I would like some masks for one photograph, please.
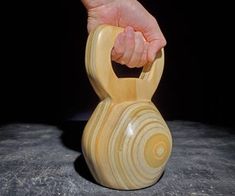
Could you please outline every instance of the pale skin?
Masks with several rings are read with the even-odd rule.
[[[107,24],[124,28],[124,32],[119,34],[115,42],[112,52],[111,56],[114,61],[121,64],[124,64],[131,68],[136,67],[141,67],[150,63],[153,62],[158,51],[166,45],[166,41],[155,18],[136,0],[82,0],[83,3],[87,10],[88,14],[88,22],[87,24],[88,32],[90,32],[94,29],[101,24]]]

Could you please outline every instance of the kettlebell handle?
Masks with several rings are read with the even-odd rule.
[[[158,85],[163,71],[164,63],[164,50],[162,49],[158,54],[152,65],[143,67],[142,71],[139,78],[118,78],[114,72],[112,67],[111,58],[111,51],[113,47],[115,40],[119,33],[123,32],[123,28],[106,25],[99,25],[95,30],[90,33],[87,41],[85,61],[87,74],[90,81],[94,89],[100,98],[102,100],[108,97],[117,102],[137,100],[150,100],[152,97]]]

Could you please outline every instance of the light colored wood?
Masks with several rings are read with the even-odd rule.
[[[101,25],[89,35],[86,50],[86,69],[90,81],[101,101],[96,108],[85,127],[82,139],[82,148],[85,159],[92,174],[97,182],[104,186],[116,189],[132,190],[147,187],[157,182],[163,172],[170,155],[172,147],[172,138],[167,125],[159,112],[151,100],[160,80],[162,74],[164,63],[164,54],[163,50],[158,54],[156,59],[152,65],[148,67],[144,67],[139,78],[118,78],[113,71],[110,57],[112,48],[116,37],[124,29],[105,25]]]

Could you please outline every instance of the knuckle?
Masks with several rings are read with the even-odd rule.
[[[160,41],[160,46],[163,47],[165,47],[167,43],[166,39],[165,39],[163,36],[162,39],[160,39],[159,43]]]

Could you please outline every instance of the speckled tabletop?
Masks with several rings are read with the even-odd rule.
[[[193,122],[177,121],[171,121],[167,122],[172,132],[173,140],[173,151],[164,174],[158,183],[150,187],[144,189],[133,191],[122,191],[109,189],[101,186],[95,183],[88,170],[81,152],[80,144],[82,132],[85,122],[74,121],[72,122],[67,122],[60,126],[40,124],[24,123],[6,124],[1,126],[0,131],[0,196],[6,196],[41,195],[45,196],[62,195],[94,195],[101,196],[110,195],[114,196],[123,195],[137,195],[141,196],[166,195],[235,195],[235,135],[231,128],[220,127]]]

